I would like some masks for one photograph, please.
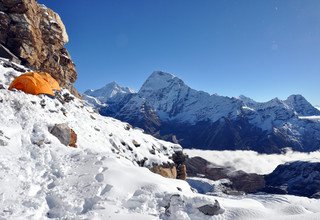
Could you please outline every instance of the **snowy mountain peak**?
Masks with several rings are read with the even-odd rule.
[[[164,72],[160,71],[154,71],[148,78],[142,86],[139,92],[140,93],[142,93],[150,91],[158,91],[164,89],[168,87],[171,87],[175,85],[184,86],[186,86],[182,80],[175,76],[169,73]]]
[[[242,102],[247,106],[251,106],[256,104],[257,102],[250,98],[246,96],[242,95],[241,95],[236,99],[242,100],[240,101],[244,101]]]
[[[122,96],[126,94],[131,94],[136,92],[128,87],[123,87],[113,81],[113,82],[107,84],[103,87],[99,89],[95,90],[87,90],[84,94],[87,96],[93,97],[97,99],[102,103],[104,103],[108,100],[117,96]]]
[[[161,71],[154,71],[150,76],[149,78],[167,78],[171,79],[175,77],[177,77],[173,75],[173,74]]]
[[[320,111],[309,103],[302,95],[291,95],[284,101],[290,108],[294,109],[295,112],[300,116],[307,116],[316,115],[320,115]]]

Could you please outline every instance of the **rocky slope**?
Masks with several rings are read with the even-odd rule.
[[[266,187],[264,191],[269,193],[286,194],[290,194],[294,195],[310,197],[320,199],[320,162],[294,161],[296,162],[287,163],[279,166],[270,174],[265,177],[266,181]]]
[[[189,177],[188,181],[190,185],[196,184],[200,180],[197,178],[189,178],[191,177],[199,177],[207,179],[214,181],[220,181],[218,186],[217,184],[212,190],[206,192],[215,193],[220,193],[216,188],[218,188],[222,193],[234,195],[238,195],[258,192],[261,189],[265,187],[265,183],[264,176],[257,174],[251,173],[247,173],[241,170],[234,169],[236,168],[219,166],[208,161],[200,157],[193,157],[187,159],[186,165],[188,169],[187,170],[188,177]]]
[[[65,27],[58,14],[43,5],[38,4],[36,0],[0,0],[0,43],[21,60],[21,63],[35,70],[45,71],[51,74],[54,78],[58,80],[61,86],[67,88],[74,94],[78,94],[73,85],[77,78],[77,75],[74,64],[68,52],[64,46],[68,41],[68,36]]]
[[[106,106],[98,107],[101,114],[111,116],[128,122],[143,129],[159,138],[179,143],[184,147],[192,147],[204,149],[233,150],[239,149],[246,150],[253,150],[266,153],[278,153],[288,147],[298,151],[312,151],[320,148],[320,126],[319,122],[315,120],[305,120],[303,116],[320,115],[320,111],[314,107],[300,95],[294,95],[283,101],[276,98],[268,102],[262,103],[256,102],[247,97],[231,98],[194,90],[189,87],[180,79],[168,73],[158,72],[153,73],[142,86],[138,93],[130,93],[115,101],[105,101]]]

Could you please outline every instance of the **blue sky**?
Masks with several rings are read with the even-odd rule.
[[[292,94],[301,94],[314,104],[320,104],[320,0],[258,0],[198,0],[90,0],[64,1],[38,0],[60,14],[67,28],[70,40],[67,47],[77,67],[79,76],[76,85],[80,93],[89,88],[98,88],[109,82],[114,81],[138,90],[147,77],[155,70],[160,70],[172,73],[181,78],[190,86],[196,89],[227,96],[237,96],[241,94],[251,97],[258,101],[266,101],[275,97],[283,99]]]

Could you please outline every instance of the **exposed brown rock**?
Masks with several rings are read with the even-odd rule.
[[[187,155],[184,154],[183,151],[176,151],[172,156],[172,160],[174,161],[175,165],[177,168],[177,179],[179,179],[186,180],[187,176],[187,172],[185,162],[186,164]]]
[[[186,180],[187,178],[187,171],[186,166],[187,165],[183,164],[178,167],[179,172],[179,176],[178,174],[177,179]]]
[[[77,135],[72,128],[71,130],[70,128],[70,142],[69,146],[72,147],[77,148],[76,141],[77,143]]]
[[[60,85],[68,89],[74,94],[78,95],[77,91],[74,89],[73,84],[77,78],[75,67],[68,52],[63,46],[68,42],[68,36],[65,27],[58,14],[57,14],[50,9],[37,3],[36,0],[0,0],[0,42],[14,54],[21,59],[23,64],[28,66],[36,70],[50,73],[55,79],[59,81]]]
[[[160,175],[164,177],[169,178],[176,179],[177,177],[177,171],[175,166],[167,167],[166,167],[159,165],[160,166],[155,166],[151,168],[151,171]]]

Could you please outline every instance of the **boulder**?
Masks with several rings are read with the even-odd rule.
[[[218,215],[224,213],[224,209],[222,209],[218,201],[216,199],[214,204],[210,204],[199,207],[198,210],[204,214],[210,216]]]
[[[132,142],[135,147],[140,147],[142,145],[139,143],[135,140],[132,141]]]
[[[151,171],[160,175],[164,177],[169,178],[176,179],[177,177],[177,171],[175,166],[168,166],[158,165],[153,167],[152,166]]]
[[[74,64],[68,52],[64,46],[68,41],[68,36],[64,25],[59,15],[43,5],[37,3],[36,0],[0,0],[0,43],[20,59],[23,64],[33,69],[50,73],[60,84],[61,86],[70,90],[73,94],[78,95],[78,94],[73,85],[77,78],[77,75]]]
[[[75,148],[78,146],[76,145],[77,139],[77,135],[74,131],[73,129],[69,128],[69,126],[68,125],[64,123],[65,124],[57,124],[53,126],[53,127],[49,129],[49,132],[53,135],[58,138],[61,143],[67,146],[73,147]]]
[[[302,196],[314,198],[320,198],[320,162],[295,161],[296,162],[292,162],[280,165],[270,174],[265,176],[266,183],[266,187],[262,191],[270,193],[279,194],[289,194],[298,196]]]

